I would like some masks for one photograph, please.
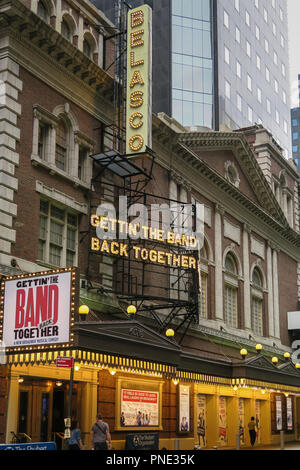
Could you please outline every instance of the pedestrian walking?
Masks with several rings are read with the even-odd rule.
[[[79,428],[77,420],[73,420],[71,424],[71,436],[69,440],[69,450],[81,450],[82,446],[81,435],[80,428]]]
[[[95,423],[92,428],[91,432],[91,436],[92,446],[94,450],[107,450],[111,448],[111,437],[108,423],[104,422],[101,414],[99,414]]]
[[[253,447],[255,443],[256,437],[256,425],[255,418],[253,417],[251,417],[251,419],[249,423],[248,424],[249,433],[250,437],[251,446]]]

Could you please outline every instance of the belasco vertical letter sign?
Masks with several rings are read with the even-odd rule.
[[[126,126],[126,153],[131,154],[145,153],[147,145],[151,149],[152,121],[152,10],[147,4],[138,8],[129,11],[128,15],[127,52],[127,103]]]

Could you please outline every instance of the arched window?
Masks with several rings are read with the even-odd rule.
[[[263,336],[263,279],[261,271],[256,267],[252,271],[252,327],[253,333],[259,336]]]
[[[238,273],[237,263],[235,258],[233,254],[228,253],[225,259],[224,292],[224,298],[225,306],[224,304],[225,322],[229,327],[238,328],[238,307],[237,303],[238,283],[237,275]]]
[[[68,23],[65,19],[63,19],[61,25],[61,33],[64,37],[66,39],[69,41],[71,41],[72,38],[72,34],[71,29]]]
[[[67,167],[68,147],[68,130],[66,125],[64,121],[62,119],[58,122],[56,130],[56,147],[55,160],[56,166],[60,169],[64,171],[67,171]]]
[[[42,0],[39,0],[37,7],[37,15],[46,22],[48,22],[48,19],[49,15],[48,10],[45,4]]]

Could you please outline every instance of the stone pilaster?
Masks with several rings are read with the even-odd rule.
[[[15,169],[19,162],[19,155],[16,151],[17,143],[20,139],[20,130],[17,123],[18,116],[21,116],[21,106],[18,101],[19,94],[22,90],[23,83],[19,78],[19,65],[8,57],[0,58],[0,253],[11,254],[11,245],[15,242],[16,234],[13,228],[13,219],[17,214],[17,207],[14,201],[14,195],[18,188],[18,181],[15,175]]]

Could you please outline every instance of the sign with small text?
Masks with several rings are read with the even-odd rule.
[[[71,368],[73,365],[74,359],[71,357],[58,356],[56,359],[56,367],[67,368]]]

